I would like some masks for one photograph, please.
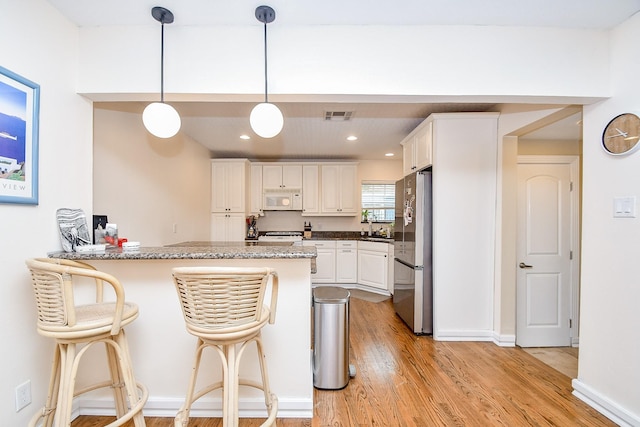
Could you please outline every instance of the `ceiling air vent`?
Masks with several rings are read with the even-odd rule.
[[[328,111],[326,112],[325,113],[325,121],[346,121],[350,120],[354,112],[350,111]]]

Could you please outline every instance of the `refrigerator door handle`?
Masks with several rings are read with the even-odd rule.
[[[417,270],[422,270],[424,266],[420,265],[413,265],[405,261],[398,258],[394,258],[395,261],[400,263],[412,269]]]

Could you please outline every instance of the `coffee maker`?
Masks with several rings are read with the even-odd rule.
[[[247,229],[246,238],[249,239],[257,239],[258,237],[258,232],[256,224],[256,218],[255,216],[251,216],[247,218]]]

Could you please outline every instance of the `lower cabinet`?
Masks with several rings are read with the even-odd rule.
[[[376,242],[360,241],[358,247],[358,268],[357,266],[358,276],[357,283],[386,291],[389,290],[388,282],[389,260],[389,244]]]
[[[393,267],[389,265],[389,261],[393,259],[393,246],[387,243],[350,240],[304,240],[303,246],[315,246],[317,251],[316,266],[316,273],[312,274],[311,280],[313,285],[347,285],[346,287],[356,287],[348,285],[361,285],[386,292],[393,292],[389,285],[392,281]]]
[[[234,241],[244,241],[246,232],[246,218],[244,214],[240,213],[213,213],[211,216],[211,231],[210,235],[211,241],[223,242]]]
[[[357,241],[337,241],[336,248],[336,282],[343,284],[353,284],[357,283],[357,256],[358,252]]]
[[[303,242],[303,246],[315,246],[317,251],[316,266],[316,273],[311,274],[311,279],[312,283],[327,284],[336,284],[336,241],[332,240],[308,240]]]

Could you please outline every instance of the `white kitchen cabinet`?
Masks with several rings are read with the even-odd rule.
[[[322,164],[320,173],[321,175],[321,213],[327,215],[342,215],[349,216],[358,215],[359,207],[358,197],[359,191],[357,183],[357,164]]]
[[[409,134],[401,143],[403,150],[403,175],[405,176],[432,165],[432,158],[433,132],[432,130],[433,122],[427,119]]]
[[[263,164],[262,171],[262,178],[263,176],[262,187],[265,189],[292,189],[301,190],[303,183],[303,176],[302,165],[284,165],[280,164],[274,165],[269,165]]]
[[[345,241],[336,241],[336,282],[342,284],[357,283],[358,259],[358,241]]]
[[[316,215],[320,212],[319,189],[319,164],[306,164],[302,166],[302,186],[303,206],[302,215]]]
[[[364,241],[358,242],[358,260],[357,264],[358,284],[364,285],[385,291],[389,291],[388,283],[389,279],[388,275],[389,269],[389,244],[376,242]]]
[[[249,162],[245,159],[223,159],[219,160],[212,160],[211,165],[211,212],[226,212],[245,213],[247,204],[245,188],[248,180],[249,166]]]
[[[336,284],[336,241],[332,240],[303,240],[303,246],[316,246],[317,255],[316,262],[316,273],[311,274],[311,280],[312,284]]]
[[[211,230],[210,237],[211,241],[219,242],[240,241],[244,241],[246,230],[246,218],[244,213],[211,213]]]
[[[259,216],[265,215],[262,209],[263,189],[263,179],[262,170],[263,166],[260,164],[251,164],[250,171],[250,215]]]

